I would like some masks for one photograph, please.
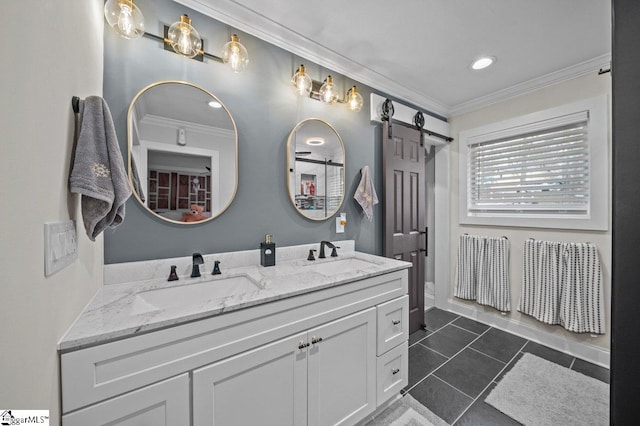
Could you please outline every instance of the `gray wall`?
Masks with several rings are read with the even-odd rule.
[[[207,223],[186,226],[167,223],[154,217],[138,204],[133,197],[127,202],[125,222],[114,230],[105,231],[105,264],[189,255],[193,252],[207,253],[255,249],[266,233],[273,234],[277,244],[281,246],[340,239],[356,239],[356,249],[369,253],[382,254],[382,225],[380,204],[376,206],[373,223],[368,222],[352,197],[360,178],[360,168],[368,164],[373,171],[375,186],[380,197],[382,188],[380,128],[369,121],[369,88],[357,85],[365,100],[365,105],[359,113],[348,111],[345,105],[326,105],[310,99],[299,99],[289,87],[289,81],[298,64],[304,63],[313,79],[321,80],[331,73],[339,87],[343,85],[346,91],[354,82],[253,37],[239,32],[240,39],[249,51],[251,63],[243,73],[235,74],[222,64],[207,60],[203,63],[183,58],[162,48],[160,43],[147,38],[131,41],[121,38],[106,27],[104,38],[104,97],[110,106],[123,154],[126,158],[126,117],[130,101],[143,88],[153,82],[164,80],[183,80],[197,84],[219,97],[234,117],[239,132],[239,179],[237,195],[229,209],[219,217]],[[321,118],[332,124],[342,136],[346,151],[346,196],[341,211],[347,213],[346,234],[335,234],[335,219],[319,222],[307,220],[296,212],[289,200],[286,184],[285,155],[288,134],[298,121],[311,117]],[[155,1],[139,0],[137,4],[145,14],[147,31],[162,35],[164,24],[170,25],[184,13],[188,14],[205,42],[205,50],[219,55],[223,45],[236,30],[168,0]]]

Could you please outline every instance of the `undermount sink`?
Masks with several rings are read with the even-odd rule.
[[[367,270],[378,264],[355,258],[345,258],[347,259],[332,260],[328,260],[324,262],[309,264],[306,268],[318,273],[328,276],[349,273],[355,273],[363,270]]]
[[[139,313],[146,311],[175,308],[204,304],[211,300],[253,292],[261,289],[258,283],[246,275],[237,275],[239,276],[222,277],[191,284],[170,286],[158,289],[150,290],[138,293],[136,298],[137,306],[135,310]]]

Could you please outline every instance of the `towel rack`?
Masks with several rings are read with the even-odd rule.
[[[73,96],[71,101],[73,110],[75,114],[78,114],[79,112],[79,106],[80,98],[77,96]]]

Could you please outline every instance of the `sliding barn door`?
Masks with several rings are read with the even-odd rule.
[[[390,135],[388,122],[384,122],[382,136],[383,140],[384,220],[384,256],[406,261],[412,263],[409,273],[409,333],[416,331],[424,325],[424,286],[425,258],[423,254],[425,192],[425,150],[420,145],[420,131],[399,125],[393,125]]]

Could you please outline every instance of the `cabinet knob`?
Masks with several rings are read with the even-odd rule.
[[[313,336],[311,342],[313,344],[315,344],[320,342],[324,339],[321,337],[319,337]]]
[[[306,342],[302,341],[300,341],[298,347],[298,349],[303,349],[309,346],[310,346],[310,344]]]
[[[401,322],[401,320],[392,320],[392,324],[395,325],[399,325]]]
[[[400,369],[399,368],[396,368],[392,369],[392,375],[397,375],[395,374],[399,373]]]

